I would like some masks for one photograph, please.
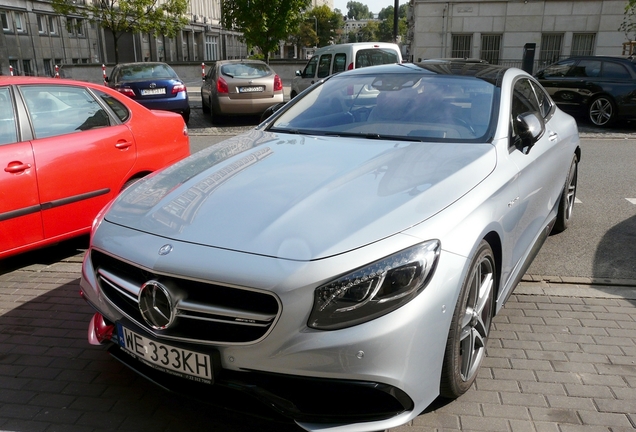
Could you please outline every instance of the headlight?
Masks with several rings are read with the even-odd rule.
[[[435,269],[441,248],[439,240],[433,240],[409,248],[358,269],[327,284],[317,288],[315,292],[313,309],[308,322],[309,327],[324,330],[334,330],[356,325],[389,313],[410,301],[422,291],[429,281]]]

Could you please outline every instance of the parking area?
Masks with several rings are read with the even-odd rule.
[[[217,399],[218,405],[211,405],[167,392],[130,371],[109,355],[104,347],[87,344],[87,326],[93,310],[79,297],[79,281],[86,237],[56,246],[0,261],[0,430],[20,432],[33,431],[104,431],[108,430],[150,432],[177,430],[239,432],[284,432],[301,431],[299,427],[283,419],[262,417],[269,412],[247,398],[223,396]],[[636,289],[632,287],[575,283],[532,282],[532,278],[526,278],[495,320],[487,357],[474,387],[457,401],[438,401],[410,424],[396,428],[390,432],[418,432],[442,430],[525,431],[633,431],[636,425]],[[252,414],[246,415],[221,407],[229,401]]]

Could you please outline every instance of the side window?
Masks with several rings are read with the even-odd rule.
[[[329,77],[331,64],[332,56],[331,54],[325,54],[320,57],[320,61],[319,61],[317,78],[324,78],[328,76]]]
[[[56,85],[54,86],[21,86],[20,90],[26,102],[35,135],[39,139],[94,129],[110,125],[110,118],[97,101],[86,88]]]
[[[548,67],[542,71],[537,74],[541,78],[556,78],[565,77],[569,72],[572,67],[575,63],[574,61],[565,61]]]
[[[121,122],[125,122],[129,117],[130,113],[124,104],[112,96],[100,91],[96,91],[96,93],[112,110]]]
[[[318,56],[313,56],[310,60],[306,66],[302,74],[303,78],[312,78],[315,76],[317,63],[318,63]]]
[[[334,58],[333,73],[337,73],[340,72],[345,71],[346,67],[346,54],[344,53],[339,53],[334,56]]]
[[[17,134],[15,116],[9,88],[5,87],[0,89],[0,145],[17,142]]]
[[[511,115],[513,135],[517,138],[519,134],[516,128],[516,123],[515,119],[520,115],[529,112],[533,112],[540,115],[541,111],[531,83],[529,79],[521,79],[514,84]]]
[[[612,62],[604,62],[601,75],[603,78],[620,79],[630,79],[631,77],[627,69],[622,65],[618,63]]]
[[[538,102],[541,116],[545,119],[551,114],[553,106],[553,102],[552,101],[544,89],[538,84],[534,82],[531,82],[533,88]]]
[[[581,60],[577,65],[571,68],[567,75],[569,77],[597,77],[600,75],[601,67],[601,62],[597,60]]]

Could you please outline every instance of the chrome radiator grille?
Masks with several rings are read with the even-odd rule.
[[[155,273],[127,263],[96,250],[91,250],[91,259],[101,291],[110,304],[131,320],[159,338],[206,344],[243,344],[255,342],[263,338],[269,331],[279,315],[280,309],[277,298],[271,294],[245,289],[230,287]],[[179,297],[174,306],[175,321],[167,328],[160,330],[150,327],[140,311],[138,298],[142,285],[151,280],[155,280],[172,287],[179,292]]]

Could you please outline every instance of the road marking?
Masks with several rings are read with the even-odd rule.
[[[582,204],[582,201],[581,201],[577,198],[576,197],[574,202],[578,204]]]
[[[631,204],[635,204],[636,206],[636,198],[627,198],[625,199],[631,203]]]

